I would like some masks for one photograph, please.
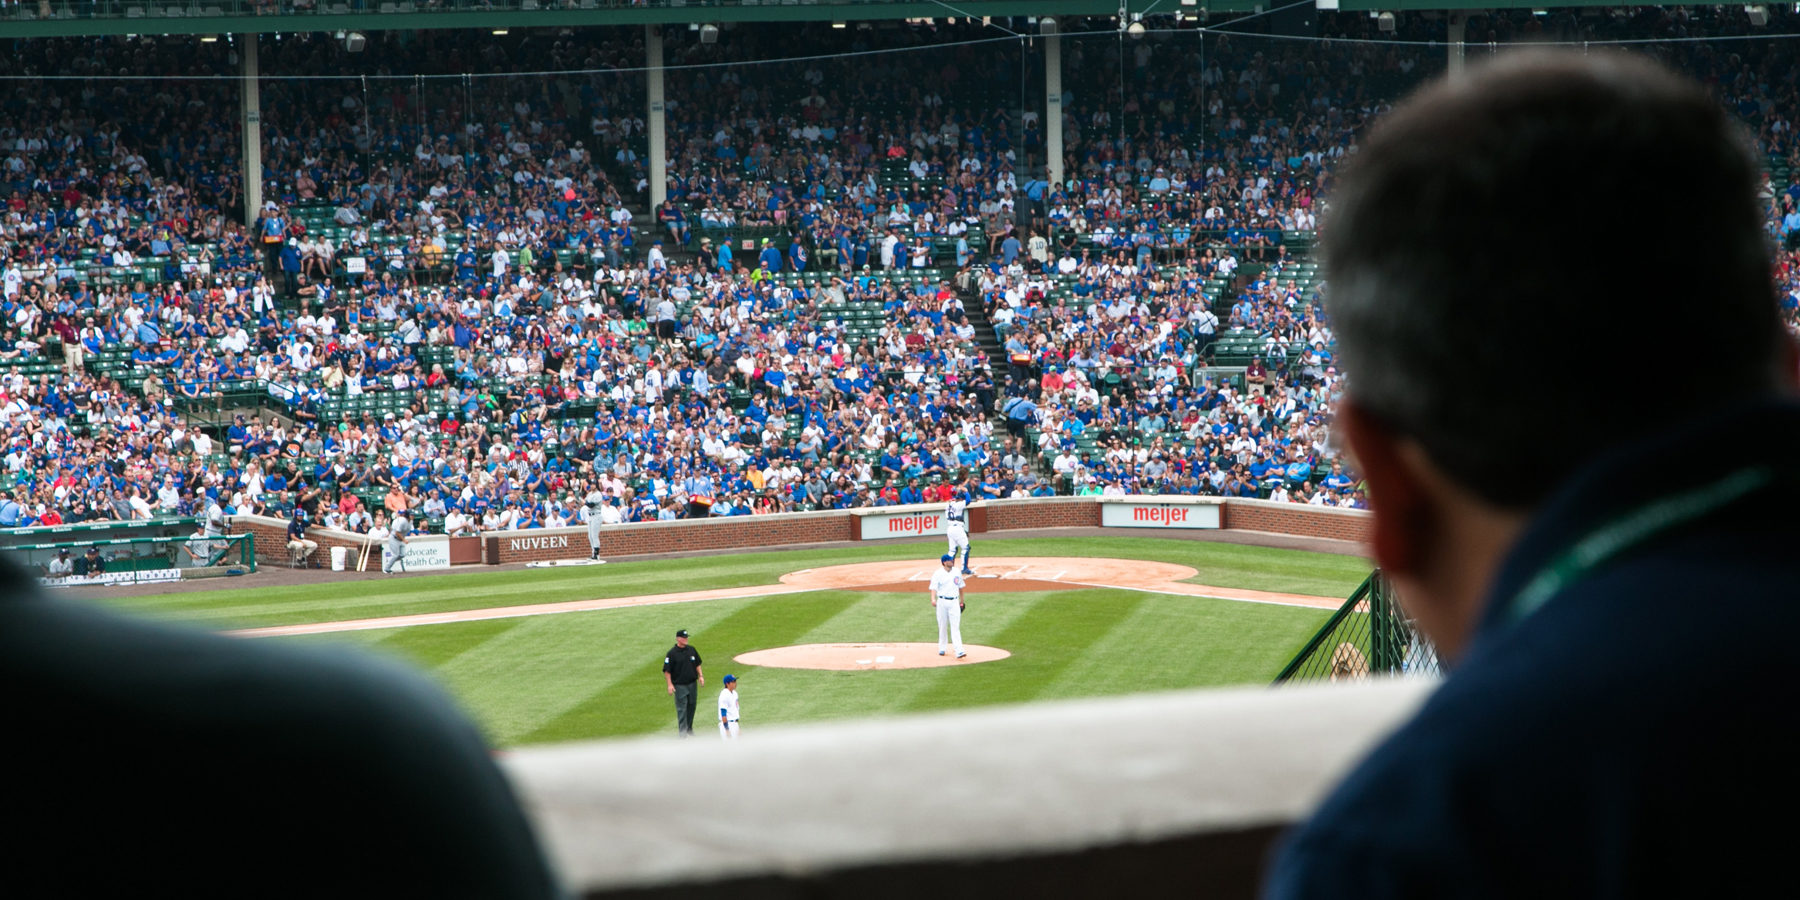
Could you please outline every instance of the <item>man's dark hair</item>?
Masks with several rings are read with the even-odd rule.
[[[1774,295],[1758,191],[1760,166],[1737,126],[1701,88],[1638,56],[1523,51],[1415,94],[1377,125],[1337,185],[1324,234],[1330,310],[1358,409],[1417,441],[1452,479],[1493,504],[1529,508],[1583,464],[1608,448],[1708,408],[1771,394],[1780,383],[1783,332]],[[1658,359],[1680,359],[1682,372],[1673,378]]]

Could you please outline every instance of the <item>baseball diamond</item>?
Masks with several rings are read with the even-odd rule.
[[[757,725],[1195,686],[1268,682],[1369,571],[1359,557],[1168,537],[989,538],[970,578],[962,626],[969,658],[938,657],[926,583],[942,544],[871,545],[612,563],[596,567],[486,569],[347,586],[332,582],[107,598],[106,602],[252,637],[303,642],[348,642],[406,658],[427,669],[461,700],[500,746],[672,731],[660,669],[669,634],[687,628],[709,659],[754,679]],[[903,645],[924,644],[925,667],[905,668],[911,651],[850,650],[817,669],[790,648],[812,645]],[[1166,657],[1159,680],[1146,681],[1130,662],[1149,645]]]

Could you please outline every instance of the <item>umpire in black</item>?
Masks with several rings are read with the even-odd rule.
[[[676,643],[665,655],[663,670],[669,693],[674,696],[679,736],[687,737],[692,735],[694,717],[697,704],[697,685],[705,685],[701,657],[697,650],[688,644],[689,633],[684,629],[676,631]]]

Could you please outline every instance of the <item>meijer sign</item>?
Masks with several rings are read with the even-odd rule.
[[[861,539],[873,540],[932,535],[943,535],[947,533],[947,522],[942,512],[923,512],[917,513],[874,514],[861,516]]]
[[[1216,529],[1220,527],[1219,506],[1212,504],[1165,504],[1124,502],[1124,503],[1102,503],[1101,524],[1106,527],[1181,529]]]

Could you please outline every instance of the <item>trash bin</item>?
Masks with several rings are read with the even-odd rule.
[[[330,547],[331,570],[339,572],[345,571],[348,552],[348,548],[341,546]]]

